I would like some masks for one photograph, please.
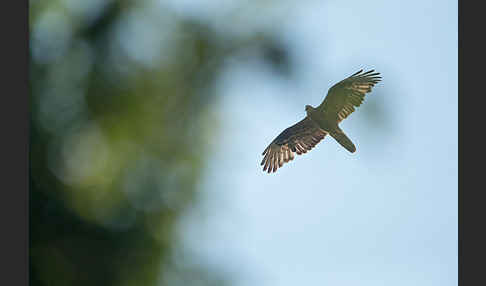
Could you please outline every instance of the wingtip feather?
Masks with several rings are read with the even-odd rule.
[[[356,72],[350,76],[348,77],[352,77],[355,76],[359,74],[364,70],[362,69],[361,69],[357,72]]]

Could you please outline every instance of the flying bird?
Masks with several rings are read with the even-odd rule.
[[[371,88],[381,80],[381,75],[373,70],[362,73],[362,69],[347,78],[339,82],[330,88],[323,102],[316,108],[306,104],[305,108],[307,115],[304,119],[281,132],[262,153],[264,157],[260,164],[264,166],[262,171],[274,172],[285,163],[294,159],[294,152],[299,155],[307,153],[329,134],[332,137],[341,145],[351,153],[355,152],[356,148],[353,143],[339,127],[339,123],[355,111],[355,107],[360,106],[364,100],[365,94],[371,92]]]

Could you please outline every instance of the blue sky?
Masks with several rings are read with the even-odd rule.
[[[212,4],[197,0],[204,9],[199,16],[224,32],[245,33],[260,28],[274,31],[289,45],[295,68],[292,80],[285,80],[275,75],[268,67],[257,61],[246,61],[236,58],[228,63],[216,82],[215,90],[221,98],[216,107],[222,111],[216,115],[223,121],[211,146],[212,156],[200,189],[205,202],[192,212],[181,226],[181,234],[188,247],[199,253],[201,259],[235,275],[237,285],[457,285],[457,49],[457,1],[326,1],[284,2],[279,8],[267,7],[257,13],[248,8],[231,25],[221,26],[227,15]],[[330,86],[361,68],[374,69],[382,73],[383,79],[366,98],[364,104],[340,125],[357,146],[357,153],[351,154],[328,136],[310,152],[285,165],[274,174],[263,173],[259,165],[262,151],[281,131],[305,117],[305,104],[319,105]],[[194,14],[196,10],[171,0],[174,10]]]

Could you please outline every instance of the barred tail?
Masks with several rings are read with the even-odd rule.
[[[330,134],[336,141],[350,152],[353,153],[356,151],[356,148],[352,141],[341,131],[340,130],[335,132],[330,133]]]

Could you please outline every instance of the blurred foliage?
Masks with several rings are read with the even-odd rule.
[[[294,71],[294,60],[285,42],[275,34],[276,27],[263,31],[253,26],[256,5],[260,14],[272,1],[255,2],[240,7],[232,1],[200,3],[195,5],[205,21],[168,8],[166,1],[67,0],[33,1],[29,1],[30,58],[30,281],[31,285],[227,285],[231,280],[224,271],[212,268],[185,248],[178,240],[177,224],[186,211],[198,203],[197,186],[203,173],[208,150],[218,131],[218,117],[215,92],[212,84],[227,63],[237,58],[242,62],[255,57],[269,66],[274,75],[289,79]],[[222,13],[219,22],[209,18],[204,10],[206,3]],[[272,22],[271,12],[259,20]]]
[[[177,243],[175,225],[186,209],[197,203],[196,187],[206,156],[207,143],[214,134],[217,123],[211,107],[214,101],[211,84],[223,62],[236,48],[256,43],[267,51],[269,59],[277,65],[284,66],[285,50],[268,44],[264,37],[252,36],[230,39],[193,20],[185,19],[149,1],[30,1],[30,105],[31,114],[30,149],[30,285],[226,285],[228,279],[216,270],[212,270]]]

